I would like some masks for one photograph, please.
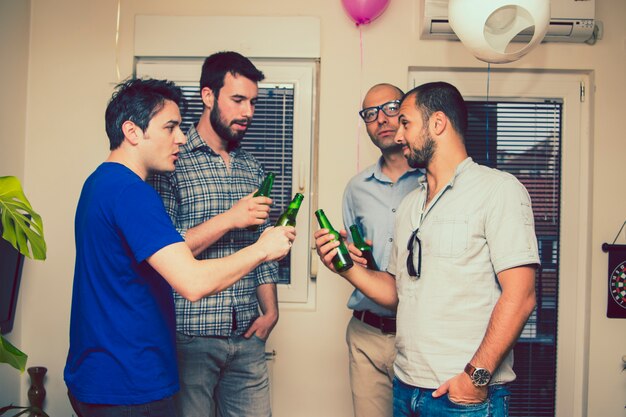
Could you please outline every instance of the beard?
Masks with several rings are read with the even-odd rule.
[[[408,165],[412,168],[427,168],[427,167],[433,156],[436,149],[436,144],[432,138],[429,134],[427,130],[425,130],[424,135],[424,143],[421,149],[413,149],[410,145],[409,148],[410,152],[407,158]]]
[[[247,131],[247,127],[245,130],[234,130],[229,127],[235,123],[248,123],[249,127],[250,119],[235,119],[230,122],[227,121],[223,118],[218,106],[216,100],[209,116],[210,123],[213,129],[218,135],[221,138],[227,142],[227,147],[228,151],[236,149],[239,147],[244,136]]]

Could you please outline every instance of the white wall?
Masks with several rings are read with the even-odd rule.
[[[119,52],[115,50],[116,1],[32,0],[30,41],[20,41],[3,55],[3,84],[6,77],[7,56],[22,55],[30,43],[25,147],[15,151],[26,156],[24,168],[28,197],[44,218],[49,252],[46,262],[27,262],[17,316],[22,347],[31,355],[29,364],[49,367],[47,411],[53,416],[71,416],[61,375],[66,353],[74,253],[72,217],[83,180],[107,154],[107,140],[104,132],[103,113],[115,79],[116,54],[123,77],[131,73],[134,14],[192,15],[293,15],[318,16],[321,22],[322,49],[320,87],[320,158],[319,205],[334,219],[340,219],[340,198],[346,181],[360,168],[373,161],[376,155],[363,131],[357,148],[358,124],[355,114],[362,94],[375,82],[387,81],[406,88],[408,66],[474,67],[485,68],[486,64],[474,59],[458,42],[419,41],[418,0],[393,0],[380,18],[363,28],[362,67],[359,30],[346,15],[339,0],[285,1],[280,0],[223,2],[200,0],[123,0]],[[620,173],[626,148],[621,121],[625,115],[626,79],[626,3],[622,0],[596,0],[597,17],[606,23],[604,37],[597,45],[545,44],[509,67],[594,70],[596,84],[593,133],[593,205],[590,286],[589,417],[626,416],[626,375],[620,372],[620,357],[626,353],[626,321],[606,319],[606,255],[600,251],[600,244],[612,238],[625,218],[626,196],[623,192],[624,172]],[[313,311],[284,310],[271,341],[278,353],[274,369],[274,409],[276,417],[345,417],[351,414],[344,332],[349,313],[344,306],[351,288],[338,278],[320,268],[317,287],[317,308]],[[4,22],[27,21],[22,7],[6,7],[7,0],[0,0],[0,46],[6,48]],[[0,118],[23,96],[23,92],[8,95],[3,87],[0,99]],[[5,156],[6,139],[2,139],[0,175],[13,159]],[[0,372],[0,387],[13,386],[13,377]],[[13,401],[26,401],[27,377],[22,377],[21,396]],[[10,120],[23,119],[25,113],[18,111]],[[567,285],[568,277],[562,277],[562,285]]]
[[[0,66],[0,176],[17,176],[23,184],[27,196],[29,191],[25,181],[24,169],[26,125],[26,110],[30,17],[30,0],[0,0],[0,57],[3,57]],[[12,402],[16,404],[19,398],[20,384],[19,372],[5,365],[0,365],[0,407]],[[13,331],[5,336],[12,344],[19,346],[21,342],[21,335],[20,316],[15,321]]]

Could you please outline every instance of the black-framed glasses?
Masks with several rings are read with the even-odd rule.
[[[391,117],[398,115],[400,111],[400,100],[393,100],[378,106],[368,107],[361,110],[359,114],[365,123],[371,123],[378,119],[378,115],[381,109],[386,116]]]
[[[407,268],[408,272],[411,277],[420,278],[421,273],[422,257],[422,252],[421,241],[418,236],[419,227],[413,231],[408,241],[407,245],[407,249],[409,252],[407,258]],[[415,242],[417,242],[418,252],[418,266],[416,271],[414,264],[414,250]]]

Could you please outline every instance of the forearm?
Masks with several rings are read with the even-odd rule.
[[[393,275],[383,271],[373,271],[356,264],[346,272],[339,274],[343,277],[366,296],[378,304],[392,310],[396,310],[398,302],[398,298],[395,279]]]
[[[262,284],[257,287],[257,296],[262,313],[266,316],[272,317],[276,320],[278,319],[279,311],[277,296],[277,289],[276,284]]]
[[[194,256],[197,256],[221,238],[233,228],[232,224],[225,212],[218,215],[192,228],[188,229],[185,235],[185,241],[187,245],[191,250]]]
[[[378,304],[392,310],[397,309],[398,299],[395,278],[393,275],[383,271],[376,271],[365,268],[355,262],[354,266],[346,271],[339,274],[364,294]],[[315,234],[315,241],[318,254],[321,260],[327,268],[334,272],[337,272],[332,263],[332,259],[336,256],[339,242],[327,229],[320,229]],[[354,246],[350,244],[350,249]],[[355,255],[351,252],[351,256]]]
[[[180,295],[191,301],[196,301],[202,297],[220,292],[231,286],[263,262],[267,260],[268,254],[260,245],[256,243],[226,257],[199,261],[195,259],[185,244],[180,243],[167,246],[148,258],[148,262],[161,274]]]

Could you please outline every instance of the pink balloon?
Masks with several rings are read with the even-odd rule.
[[[368,24],[382,14],[391,0],[342,0],[342,3],[348,14],[357,26],[363,24]]]

